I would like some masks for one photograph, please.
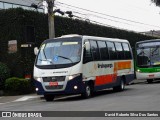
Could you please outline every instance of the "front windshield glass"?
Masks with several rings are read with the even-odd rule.
[[[160,46],[155,46],[151,47],[143,48],[138,48],[137,51],[137,65],[140,66],[149,66],[147,67],[151,66],[155,66],[160,65]]]
[[[63,38],[63,39],[54,40],[43,43],[40,48],[40,51],[37,58],[36,65],[40,66],[57,65],[71,64],[79,62],[81,58],[81,52],[82,48],[81,41],[82,40],[76,39]]]

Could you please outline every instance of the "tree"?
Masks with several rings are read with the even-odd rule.
[[[160,0],[151,0],[152,2],[156,4],[156,6],[160,6]]]

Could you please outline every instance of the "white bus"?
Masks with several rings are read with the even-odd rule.
[[[35,83],[37,94],[44,95],[45,101],[52,101],[56,95],[79,94],[86,98],[90,97],[95,91],[104,89],[108,88],[112,88],[117,91],[122,91],[126,85],[134,79],[134,72],[133,57],[130,45],[128,41],[126,40],[109,38],[88,36],[76,35],[66,35],[61,37],[45,40],[42,44],[39,50],[35,50],[35,54],[37,54],[37,57],[35,61],[34,70],[34,75]]]

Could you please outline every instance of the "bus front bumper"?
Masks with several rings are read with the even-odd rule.
[[[160,72],[152,73],[146,73],[136,72],[136,78],[139,80],[154,79],[160,78]]]
[[[64,90],[57,90],[53,91],[55,90],[52,90],[48,91],[50,90],[45,90],[43,87],[42,83],[38,81],[34,80],[35,85],[37,94],[40,95],[49,94],[56,95],[60,95],[79,94],[83,93],[85,90],[85,83],[83,83],[81,78],[79,78],[75,80],[70,80],[68,81],[66,86]]]

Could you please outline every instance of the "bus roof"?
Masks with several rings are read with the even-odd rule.
[[[153,40],[148,40],[136,42],[135,47],[138,48],[151,47],[156,46],[160,46],[160,39],[151,39]]]
[[[160,39],[153,39],[149,40],[145,40],[137,42],[136,43],[136,44],[149,42],[158,42],[159,41],[160,43]]]
[[[79,35],[75,34],[74,34],[70,34],[68,35],[64,35],[60,37],[53,38],[45,40],[44,42],[53,41],[51,40],[63,38],[68,38],[79,37],[83,39],[87,39],[90,40],[88,39],[95,40],[103,40],[101,41],[105,40],[106,42],[106,40],[110,41],[123,42],[129,43],[128,40],[115,38],[99,37],[95,36]]]
[[[101,40],[106,40],[111,41],[124,42],[128,42],[128,40],[115,38],[99,37],[97,36],[92,36],[82,35],[73,34],[69,35],[64,35],[60,37],[57,38],[61,38],[74,37],[82,37],[83,39],[87,39],[98,40],[96,39]]]

